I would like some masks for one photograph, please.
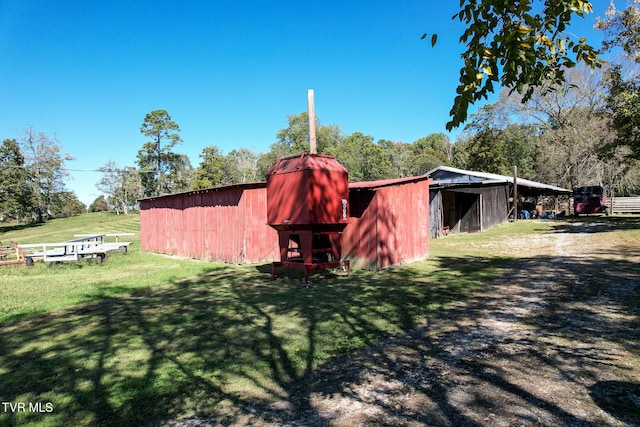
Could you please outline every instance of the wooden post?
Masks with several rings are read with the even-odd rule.
[[[517,178],[517,166],[514,166],[513,177],[513,204],[514,220],[515,222],[517,219],[518,213],[517,208],[518,210],[518,199]]]
[[[308,89],[308,107],[310,142],[310,154],[317,154],[316,128],[315,112],[314,101],[314,93],[313,89]]]

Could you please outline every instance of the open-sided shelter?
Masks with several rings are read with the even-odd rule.
[[[431,220],[430,225],[430,237],[440,237],[449,233],[472,232],[479,232],[508,221],[511,210],[514,191],[514,177],[459,169],[451,167],[440,166],[426,173],[432,180],[429,207]],[[571,190],[524,179],[516,178],[517,197],[535,197],[543,195],[566,195],[571,194]]]

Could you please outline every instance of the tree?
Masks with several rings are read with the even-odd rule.
[[[309,151],[309,133],[308,112],[303,112],[299,114],[288,116],[288,127],[278,131],[276,135],[277,141],[271,145],[269,152],[264,154],[257,159],[258,178],[265,177],[267,172],[274,166],[280,157],[296,154]],[[319,119],[316,119],[316,128],[317,152],[323,154],[335,154],[335,147],[342,142],[343,138],[340,127],[335,125],[322,125]]]
[[[630,61],[640,63],[640,10],[638,5],[640,5],[640,0],[630,0],[630,4],[628,4],[626,9],[621,11],[617,10],[613,1],[611,1],[610,6],[606,13],[606,18],[597,18],[596,28],[602,31],[604,36],[603,43],[604,50],[610,51],[618,47],[622,48],[623,52]]]
[[[25,217],[30,208],[31,193],[31,189],[28,182],[29,178],[25,169],[25,161],[19,147],[18,142],[14,139],[5,139],[0,147],[0,217],[5,218],[10,217],[18,220]]]
[[[568,187],[591,184],[610,185],[603,179],[606,174],[603,168],[619,168],[619,166],[603,161],[600,155],[602,147],[610,143],[612,135],[608,128],[607,119],[603,115],[604,105],[601,78],[602,72],[591,73],[589,69],[581,68],[568,73],[567,80],[562,88],[556,91],[549,91],[542,87],[536,89],[528,102],[524,103],[517,97],[502,94],[499,109],[517,116],[524,122],[536,125],[540,130],[540,164],[545,166],[540,168],[540,180]]]
[[[309,131],[309,117],[307,112],[304,112],[297,115],[292,115],[288,116],[288,127],[278,131],[276,135],[278,145],[284,148],[291,153],[300,153],[305,151],[309,151],[310,142]],[[319,140],[318,152],[323,152],[323,146],[322,148]]]
[[[633,186],[632,176],[636,176],[637,164],[625,157],[625,148],[618,147],[607,157],[602,157],[602,149],[612,141],[613,135],[608,125],[608,118],[603,113],[604,107],[601,73],[581,68],[568,73],[565,85],[557,91],[547,91],[544,87],[536,89],[530,100],[523,104],[519,96],[508,95],[508,90],[503,91],[497,103],[483,107],[466,128],[465,139],[456,144],[456,155],[465,158],[464,167],[509,175],[513,166],[517,165],[520,176],[569,188],[582,185],[602,185],[619,193],[627,193]]]
[[[492,173],[502,173],[506,166],[504,147],[497,139],[490,130],[486,130],[468,137],[467,139],[462,139],[458,144],[460,149],[464,149],[467,154],[467,160],[464,167],[466,169]]]
[[[116,194],[116,199],[120,202],[120,206],[126,216],[130,210],[140,209],[139,208],[138,200],[145,196],[144,194],[139,172],[136,168],[129,166],[120,169],[120,186]]]
[[[87,212],[102,212],[109,211],[109,206],[107,201],[104,196],[99,196],[99,197],[95,199],[89,207]]]
[[[74,192],[65,191],[59,192],[52,195],[51,200],[51,214],[55,217],[69,217],[86,212],[86,207],[77,197]]]
[[[514,166],[518,166],[518,175],[523,178],[535,180],[538,178],[539,158],[539,141],[538,128],[532,125],[510,124],[503,129],[497,129],[489,127],[482,129],[476,129],[475,133],[469,134],[456,144],[457,149],[465,151],[465,162],[462,168],[511,176]]]
[[[238,150],[232,150],[225,158],[225,169],[228,180],[229,178],[228,184],[236,184],[259,181],[258,172],[258,167],[257,163],[258,159],[258,155],[249,149],[243,148]]]
[[[500,139],[505,148],[505,162],[507,167],[503,168],[500,173],[504,175],[510,175],[513,170],[513,166],[517,167],[518,176],[526,179],[535,180],[539,180],[539,171],[543,166],[539,161],[541,154],[539,139],[539,127],[525,124],[510,124],[501,134]]]
[[[174,153],[171,153],[166,156],[167,174],[164,189],[166,193],[184,192],[192,189],[195,176],[195,172],[187,155]]]
[[[110,160],[106,162],[104,166],[99,169],[104,174],[96,185],[99,190],[108,196],[106,200],[111,204],[118,214],[122,211],[126,216],[132,208],[134,210],[137,206],[137,200],[144,196],[140,179],[140,175],[136,169],[132,167],[119,168],[115,161]]]
[[[450,165],[453,154],[453,147],[448,137],[442,133],[435,133],[419,139],[412,144],[412,155],[409,162],[411,175],[421,175],[436,167],[443,165]]]
[[[609,148],[612,149],[625,146],[630,148],[630,155],[636,159],[640,159],[640,79],[638,76],[625,78],[620,65],[612,68],[608,75],[608,93],[606,99],[607,108],[611,119],[611,127],[616,133],[616,137]]]
[[[391,171],[390,173],[392,177],[401,178],[407,177],[413,175],[411,167],[412,167],[411,163],[413,156],[412,145],[401,142],[395,142],[383,139],[378,141],[378,145],[380,145],[386,154],[391,165]]]
[[[224,179],[224,171],[225,159],[219,148],[215,146],[206,146],[200,155],[201,161],[199,166],[195,173],[195,178],[193,186],[194,189],[210,188],[223,185]]]
[[[145,167],[145,172],[150,172],[154,166],[156,174],[154,183],[156,190],[155,195],[161,195],[163,185],[163,173],[165,170],[163,163],[172,157],[172,148],[178,143],[183,142],[178,133],[181,130],[178,124],[172,120],[170,114],[165,110],[154,110],[146,115],[140,130],[142,134],[152,139],[152,141],[145,143],[142,149],[139,153],[144,151],[144,158],[145,162],[144,166],[140,164],[141,169]],[[161,144],[165,142],[164,148]]]
[[[120,171],[116,162],[112,160],[108,160],[99,170],[103,175],[96,185],[97,188],[103,193],[107,195],[113,206],[115,206],[117,211],[120,204],[117,198],[117,194],[121,184]]]
[[[445,126],[449,130],[462,124],[467,118],[467,111],[470,105],[494,92],[494,85],[498,84],[520,94],[525,102],[533,95],[533,89],[550,81],[559,84],[563,82],[565,69],[570,68],[581,62],[593,68],[602,65],[595,49],[586,43],[585,37],[575,41],[564,31],[574,15],[581,17],[592,11],[591,3],[584,0],[460,0],[461,11],[452,17],[458,20],[466,27],[460,39],[467,49],[461,55],[462,61],[459,82],[450,115],[451,119]],[[431,34],[431,44],[436,45],[437,34]]]
[[[51,207],[53,194],[64,191],[64,179],[69,175],[63,167],[65,160],[74,159],[66,153],[64,156],[60,153],[61,149],[60,145],[55,137],[49,138],[43,132],[37,133],[31,126],[24,130],[21,142],[21,150],[25,158],[25,167],[30,178],[28,182],[32,185],[34,216],[38,222],[42,222],[44,215],[52,216]]]
[[[598,19],[596,28],[602,30],[604,35],[603,46],[610,51],[618,47],[622,49],[624,59],[609,69],[607,83],[608,92],[606,102],[612,128],[616,133],[616,138],[610,148],[629,146],[631,158],[640,159],[640,73],[637,68],[640,63],[640,17],[639,0],[633,0],[624,11],[617,11],[613,2],[607,12],[607,19]]]
[[[349,177],[351,181],[365,181],[391,178],[393,169],[390,161],[382,146],[374,143],[372,136],[362,134],[361,132],[355,132],[343,140],[345,141],[334,149],[338,161],[344,165],[349,172]]]
[[[155,167],[158,163],[158,158],[155,144],[147,143],[138,152],[137,159],[137,163],[140,168],[140,178],[144,192],[144,196],[149,197],[165,194],[186,191],[192,188],[195,177],[190,161],[186,155],[179,154],[164,150],[160,154],[160,160],[159,164],[161,165],[160,181],[157,180],[158,174],[154,171]]]
[[[511,123],[510,119],[513,111],[509,110],[504,103],[499,103],[482,106],[476,114],[472,115],[470,122],[465,126],[465,133],[456,146],[458,158],[464,160],[461,167],[468,169],[506,175],[511,175],[514,166],[518,166],[518,175],[524,178],[535,180],[537,176],[539,148],[539,129],[536,125],[524,123]],[[516,104],[520,106],[519,99]]]
[[[196,178],[194,182],[194,189],[253,182],[260,180],[258,173],[258,155],[254,152],[245,148],[231,150],[225,157],[216,146],[210,146],[205,148],[200,156],[202,160],[196,172]]]

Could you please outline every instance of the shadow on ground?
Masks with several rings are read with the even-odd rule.
[[[379,274],[357,272],[348,278],[341,274],[313,275],[314,288],[301,288],[297,278],[283,277],[272,283],[269,268],[230,267],[187,280],[0,327],[0,399],[4,402],[52,402],[53,412],[0,412],[0,425],[45,424],[51,426],[82,425],[121,426],[159,425],[183,418],[207,420],[222,425],[272,424],[277,425],[416,425],[468,426],[497,424],[501,419],[517,425],[605,425],[613,420],[640,424],[636,383],[640,337],[638,263],[621,257],[583,258],[553,256],[529,258],[440,257],[431,261],[433,268],[404,267]],[[610,256],[629,249],[622,247],[607,252]]]
[[[341,425],[424,425],[459,426],[492,425],[640,425],[640,398],[637,381],[640,364],[640,284],[637,273],[637,261],[549,256],[502,261],[504,270],[483,290],[475,292],[457,307],[430,316],[428,323],[386,343],[322,368],[308,387],[292,395],[315,396],[315,408],[323,408],[326,413],[341,420]],[[456,258],[439,258],[440,264],[468,275],[484,268],[486,259],[474,259],[469,262]],[[608,253],[627,256],[627,248],[620,247]],[[411,274],[405,274],[402,280],[416,280]]]
[[[570,233],[596,233],[611,232],[623,230],[636,230],[640,229],[640,216],[636,215],[632,216],[616,216],[592,215],[591,216],[569,217],[555,224],[552,230]]]

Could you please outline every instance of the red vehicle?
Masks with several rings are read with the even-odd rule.
[[[607,205],[607,199],[603,187],[599,186],[587,186],[583,187],[576,187],[573,189],[574,215],[585,214],[600,213],[609,214],[609,209]]]

